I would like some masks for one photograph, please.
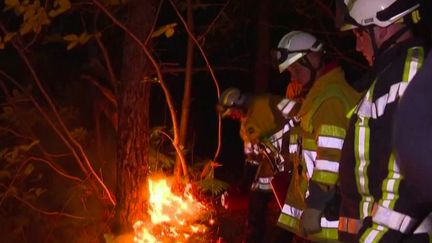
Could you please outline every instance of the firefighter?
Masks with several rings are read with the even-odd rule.
[[[296,102],[276,95],[265,94],[252,96],[243,92],[236,88],[229,88],[224,91],[220,97],[217,108],[222,117],[227,117],[240,121],[240,135],[244,143],[244,150],[247,166],[253,166],[257,167],[256,175],[252,184],[249,200],[246,231],[246,242],[271,242],[272,240],[265,234],[266,224],[266,218],[269,211],[269,204],[273,197],[272,188],[270,183],[275,172],[290,170],[290,165],[284,156],[287,149],[284,145],[283,141],[292,127],[295,126],[295,122],[292,118],[294,113],[299,110]],[[282,231],[277,237],[284,238],[288,243],[292,235]],[[276,241],[281,239],[273,239]]]
[[[347,0],[336,5],[344,8],[338,10],[345,18],[340,30],[352,30],[356,38],[356,50],[362,53],[371,67],[370,76],[370,86],[359,103],[351,114],[350,125],[342,154],[340,169],[340,184],[342,199],[339,223],[340,236],[342,240],[353,242],[399,242],[409,240],[413,242],[428,242],[427,227],[418,226],[428,213],[428,209],[414,201],[415,196],[407,186],[404,176],[399,169],[398,160],[392,145],[393,118],[401,97],[418,69],[422,66],[425,50],[423,41],[413,35],[411,24],[419,19],[418,5],[417,1],[399,0]]]
[[[432,150],[432,144],[430,140],[432,136],[432,110],[430,107],[432,97],[430,94],[432,90],[432,84],[431,80],[432,74],[432,53],[430,50],[428,55],[421,70],[416,74],[401,100],[400,105],[396,114],[394,132],[394,141],[400,162],[401,171],[403,172],[410,188],[415,191],[416,199],[420,202],[430,204],[432,203],[432,188],[430,184],[432,176],[432,172],[430,158],[430,153]]]
[[[289,146],[290,154],[294,163],[293,175],[283,209],[278,221],[278,225],[286,229],[313,241],[329,242],[338,240],[338,204],[337,187],[340,155],[345,136],[345,130],[348,125],[346,114],[356,103],[360,96],[346,83],[343,71],[335,60],[327,60],[324,52],[323,43],[311,34],[301,31],[292,31],[282,37],[273,55],[276,59],[280,72],[289,71],[292,82],[299,82],[306,95],[297,116],[300,121],[300,128],[298,132],[292,132]]]

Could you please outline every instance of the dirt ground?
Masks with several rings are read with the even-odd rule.
[[[218,243],[240,243],[244,241],[245,237],[246,227],[247,213],[248,199],[248,195],[243,195],[235,198],[231,203],[231,207],[226,210],[223,210],[220,215],[220,227],[218,230],[219,239]],[[267,217],[266,221],[267,221],[266,235],[265,239],[271,239],[276,234],[280,234],[283,230],[275,225],[279,216],[280,211],[279,207],[276,202],[277,201],[273,199],[269,207],[270,208],[270,212]],[[290,240],[285,241],[285,243],[298,242],[297,240],[292,241]]]

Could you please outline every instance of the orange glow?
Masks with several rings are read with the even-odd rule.
[[[147,222],[141,221],[136,221],[134,225],[135,234],[134,238],[134,242],[138,243],[169,242],[186,242],[195,234],[201,234],[207,232],[207,225],[197,223],[207,211],[206,206],[194,198],[190,191],[190,187],[187,186],[182,196],[172,193],[171,186],[167,178],[161,179],[148,179],[149,198],[148,213],[151,219]]]

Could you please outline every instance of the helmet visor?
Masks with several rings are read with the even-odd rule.
[[[336,0],[335,5],[336,3],[335,20],[334,18],[336,28],[342,31],[345,31],[357,28],[361,26],[360,24],[356,22],[354,18],[351,17],[349,13],[349,9],[344,0]]]
[[[221,104],[217,104],[216,106],[216,110],[221,116],[223,118],[227,117],[231,112],[232,110],[231,111],[230,107],[225,106]]]
[[[289,51],[288,49],[284,48],[276,48],[271,51],[272,61],[272,65],[276,68],[274,69],[279,69],[280,73],[281,73],[287,68],[295,62],[301,58],[309,53],[310,51],[309,49],[301,50]]]
[[[392,22],[394,22],[411,12],[418,8],[420,4],[417,0],[413,0],[409,1],[397,1],[392,4],[387,8],[386,9],[379,12],[377,12],[377,16],[376,17],[379,21],[383,22],[387,21]]]
[[[276,48],[272,50],[271,51],[271,58],[273,67],[276,68],[288,58],[288,49],[284,48]]]

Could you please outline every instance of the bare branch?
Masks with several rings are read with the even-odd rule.
[[[10,128],[6,127],[0,127],[0,131],[2,130],[12,134],[17,137],[19,138],[23,138],[28,140],[32,140],[33,142],[34,138],[31,137],[26,135],[21,134],[18,132]]]
[[[22,162],[18,169],[15,173],[14,176],[11,181],[7,187],[5,185],[1,184],[6,190],[4,194],[2,196],[0,200],[0,207],[2,204],[9,194],[9,192],[11,189],[16,180],[17,180],[19,173],[24,166],[25,165],[26,165],[29,160],[29,158],[26,159],[26,160]]]
[[[117,100],[114,94],[108,89],[99,84],[99,82],[89,75],[82,74],[81,77],[82,78],[88,81],[93,85],[97,87],[105,98],[109,101],[116,107],[117,107]]]
[[[191,32],[186,22],[182,16],[172,0],[168,0],[171,4],[177,15],[183,24],[183,25],[189,36],[194,42],[200,51],[201,54],[204,60],[212,78],[214,82],[216,89],[218,98],[220,95],[220,90],[217,78],[216,77],[213,70],[203,49],[195,37]],[[217,158],[220,152],[221,146],[221,138],[220,140],[221,134],[221,118],[222,117],[218,116],[218,138],[219,136],[217,149],[214,156],[214,161]]]
[[[35,206],[29,202],[20,197],[16,195],[13,195],[13,197],[28,207],[35,211],[40,213],[44,215],[51,216],[60,216],[75,219],[80,220],[84,220],[87,218],[83,217],[74,215],[67,213],[59,212],[47,211],[39,208]],[[0,186],[7,189],[7,188],[5,185],[1,184],[0,185]]]
[[[33,157],[29,157],[29,159],[33,161],[37,161],[42,162],[46,164],[50,167],[56,172],[60,175],[66,178],[77,181],[81,183],[83,182],[83,180],[77,177],[67,174],[63,169],[59,168],[58,168],[51,162],[47,160],[41,158]]]
[[[219,12],[209,25],[205,31],[196,39],[199,41],[201,41],[208,33],[214,25],[216,22],[220,17],[226,8],[229,4],[231,0],[228,0],[223,6]]]
[[[117,94],[118,90],[118,81],[115,75],[114,70],[111,63],[111,58],[110,60],[109,54],[105,46],[101,40],[101,37],[98,35],[95,37],[97,44],[102,53],[105,63],[111,85],[113,86],[114,92],[115,93]],[[99,15],[98,12],[97,12],[94,18],[94,24],[93,22],[94,28],[96,31],[97,29],[97,19]]]
[[[72,155],[73,154],[69,153],[56,154],[45,152],[44,152],[47,156],[55,158],[65,157],[72,156]]]
[[[36,207],[29,202],[15,195],[14,194],[14,198],[21,202],[30,208],[42,214],[49,216],[61,216],[79,220],[84,220],[87,218],[83,217],[74,215],[68,213],[58,212],[46,211]]]
[[[251,72],[248,69],[239,67],[214,67],[213,70],[222,71],[232,71],[247,72]],[[185,68],[183,67],[175,67],[169,68],[171,67],[165,67],[167,68],[162,68],[161,71],[163,73],[168,73],[172,74],[177,73],[181,73],[185,72]],[[193,68],[194,73],[195,72],[199,72],[208,71],[208,69],[207,67],[204,67],[200,68]]]
[[[9,97],[10,96],[9,91],[3,81],[4,80],[0,80],[1,81],[0,84],[3,91],[5,95]],[[11,77],[2,70],[0,70],[0,74],[1,74],[7,78],[7,79],[11,79]]]
[[[162,5],[164,2],[164,0],[160,0],[159,3],[159,5],[157,9],[153,23],[149,33],[153,33],[156,26],[157,20],[158,20],[158,16],[159,16]],[[144,43],[145,47],[146,46],[151,38],[151,36],[153,35],[149,34],[146,39]]]
[[[194,7],[199,7],[203,8],[212,7],[219,7],[225,5],[222,3],[197,3],[192,6]]]
[[[315,2],[319,7],[328,17],[334,21],[335,16],[332,11],[329,7],[329,6],[325,4],[320,0],[315,0]]]
[[[14,176],[10,182],[8,187],[4,186],[6,187],[6,191],[3,195],[0,200],[0,206],[1,206],[3,202],[8,195],[9,192],[16,180],[20,174],[21,170],[31,161],[38,161],[42,162],[46,164],[50,167],[56,172],[62,176],[69,179],[77,181],[81,183],[84,181],[79,178],[74,176],[69,175],[63,171],[63,169],[58,168],[51,162],[47,160],[41,158],[33,157],[29,157],[21,163],[21,164],[17,170],[14,174]]]
[[[24,51],[15,40],[12,40],[12,45],[14,46],[22,60],[23,60],[33,79],[36,85],[48,104],[57,120],[57,121],[60,126],[66,137],[60,136],[62,139],[72,152],[78,163],[83,171],[87,174],[87,171],[90,170],[90,172],[101,186],[103,190],[107,193],[110,200],[113,205],[116,205],[114,198],[112,194],[94,170],[91,164],[81,146],[71,135],[69,131],[60,116],[52,100],[46,91],[41,82],[37,74]],[[38,109],[44,117],[50,124],[58,133],[59,135],[63,134],[57,129],[57,126],[53,123],[49,117],[31,96],[32,100]],[[5,33],[7,31],[2,24],[1,26],[0,26]],[[15,85],[25,91],[19,84],[15,82]],[[82,163],[82,159],[83,160],[88,168],[85,168]],[[72,144],[76,146],[77,150],[72,147]],[[77,149],[80,154],[78,156]]]

